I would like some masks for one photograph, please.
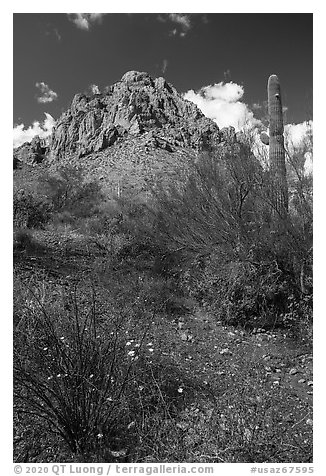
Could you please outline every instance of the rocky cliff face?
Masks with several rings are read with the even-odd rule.
[[[103,93],[94,95],[76,94],[69,109],[58,119],[48,144],[44,144],[36,137],[31,144],[25,144],[14,151],[14,168],[20,168],[22,164],[36,165],[41,162],[47,167],[54,167],[66,162],[82,166],[86,172],[98,178],[109,191],[118,188],[148,190],[156,182],[178,176],[192,164],[200,151],[208,150],[219,144],[231,143],[236,140],[233,127],[220,131],[215,123],[203,115],[196,105],[184,99],[173,86],[160,77],[155,79],[145,72],[129,71],[115,84],[105,89]]]
[[[59,158],[65,155],[75,154],[82,156],[108,148],[118,141],[124,139],[127,135],[136,136],[146,135],[148,147],[162,148],[171,152],[176,147],[190,147],[196,149],[204,149],[213,143],[220,141],[219,130],[215,123],[203,115],[196,105],[183,99],[172,86],[161,77],[154,79],[148,74],[143,72],[129,71],[123,76],[121,80],[105,90],[104,94],[96,94],[91,97],[81,94],[75,95],[70,108],[57,121],[51,140],[51,153],[53,157]]]
[[[24,163],[30,165],[42,163],[49,151],[49,146],[48,142],[38,136],[37,136],[32,139],[31,143],[26,143],[15,149],[13,155],[13,168],[16,169],[20,167]]]

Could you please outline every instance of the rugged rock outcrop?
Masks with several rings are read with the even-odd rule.
[[[49,151],[48,142],[38,136],[35,136],[30,143],[26,143],[15,149],[13,155],[13,168],[16,169],[20,167],[24,162],[24,164],[33,165],[41,163],[44,159]]]
[[[83,94],[76,94],[69,109],[58,119],[51,138],[51,154],[53,158],[60,158],[66,155],[76,154],[80,157],[93,152],[98,152],[111,146],[119,140],[123,140],[127,135],[137,136],[150,132],[148,136],[148,147],[161,148],[171,152],[176,147],[189,147],[199,150],[207,148],[220,141],[219,129],[215,123],[203,115],[196,105],[182,98],[175,89],[161,77],[154,79],[147,73],[134,71],[128,71],[120,81],[105,89],[103,94],[95,94],[90,97]]]
[[[34,165],[42,161],[40,168],[45,167],[55,168],[66,163],[82,167],[86,174],[100,180],[108,195],[127,193],[147,193],[158,185],[168,183],[172,179],[183,180],[196,160],[201,151],[209,150],[217,146],[224,147],[238,141],[233,128],[224,128],[221,132],[213,121],[204,116],[196,105],[182,97],[171,84],[161,77],[155,79],[145,72],[129,71],[116,83],[104,89],[102,94],[76,94],[69,109],[61,115],[56,124],[47,145],[37,137],[29,144],[25,144],[14,151],[14,168],[22,168],[23,164]]]

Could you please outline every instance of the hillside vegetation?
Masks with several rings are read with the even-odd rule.
[[[102,97],[75,96],[71,109],[62,115],[53,134],[54,150],[35,143],[16,151],[14,182],[14,456],[15,462],[204,462],[211,463],[256,462],[312,462],[312,178],[303,168],[309,144],[292,150],[286,157],[288,196],[280,208],[280,189],[272,169],[253,153],[251,137],[228,130],[220,131],[193,106],[184,103],[170,85],[142,73],[130,72]],[[196,131],[188,136],[181,122],[186,110],[189,114],[189,131]],[[74,142],[86,130],[93,140]],[[117,93],[121,108],[114,100]]]
[[[311,461],[311,339],[312,335],[311,256],[311,192],[309,180],[303,176],[292,192],[289,220],[274,222],[269,199],[268,175],[246,146],[228,149],[224,154],[201,155],[187,181],[154,190],[147,200],[121,196],[107,199],[98,182],[89,180],[81,168],[65,165],[52,172],[19,175],[14,198],[14,249],[15,311],[14,315],[15,407],[15,461],[61,461],[306,462]]]

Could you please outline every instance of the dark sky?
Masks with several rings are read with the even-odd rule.
[[[266,100],[266,85],[269,74],[278,74],[281,84],[284,104],[287,108],[287,121],[297,123],[311,118],[312,112],[313,20],[312,14],[224,14],[218,13],[170,16],[166,14],[106,14],[101,17],[84,19],[62,14],[16,14],[14,16],[14,125],[22,123],[27,127],[35,120],[43,121],[45,111],[56,119],[68,107],[75,93],[84,91],[92,84],[98,85],[100,89],[117,81],[128,70],[146,71],[154,77],[163,76],[181,93],[223,81],[236,83],[244,87],[244,95],[241,100],[250,106]],[[42,82],[58,95],[54,101],[38,102],[41,92],[35,85]]]

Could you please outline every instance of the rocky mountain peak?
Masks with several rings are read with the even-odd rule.
[[[149,74],[145,72],[133,71],[129,71],[125,73],[121,79],[121,82],[124,82],[129,84],[132,83],[140,83],[140,82],[144,84],[151,85],[153,84],[153,80]]]
[[[57,121],[50,139],[47,143],[38,138],[34,138],[32,143],[23,145],[14,151],[14,168],[21,169],[25,164],[33,166],[43,162],[45,167],[55,168],[66,163],[82,167],[86,175],[100,181],[109,196],[115,196],[117,190],[121,193],[138,193],[147,195],[152,188],[159,184],[167,183],[171,180],[183,180],[197,159],[199,151],[208,150],[219,144],[223,147],[237,140],[234,128],[219,129],[213,121],[204,116],[196,105],[182,97],[173,86],[162,77],[152,78],[147,72],[129,71],[122,76],[121,80],[106,88],[100,93],[91,94],[79,93],[74,96],[70,106]]]
[[[129,71],[122,76],[121,80],[106,88],[103,93],[90,95],[82,94],[75,94],[70,107],[58,120],[52,134],[50,149],[52,157],[59,158],[68,155],[84,156],[94,152],[98,152],[107,148],[131,135],[140,136],[147,133],[150,146],[161,147],[171,151],[176,147],[190,147],[196,150],[204,149],[213,143],[221,140],[218,127],[214,122],[204,116],[196,105],[186,100],[162,77],[153,79],[147,72]]]

